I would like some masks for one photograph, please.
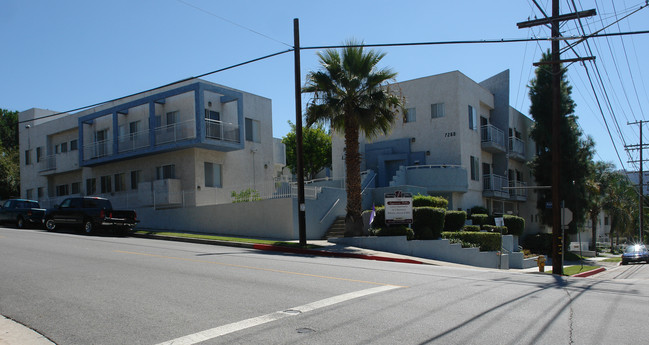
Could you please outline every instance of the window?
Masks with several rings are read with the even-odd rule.
[[[37,190],[37,197],[40,198],[44,197],[45,193],[44,195],[44,187],[38,187]]]
[[[477,157],[471,156],[470,155],[471,173],[471,180],[478,181],[479,181],[479,160]]]
[[[57,144],[55,146],[55,154],[58,154],[60,151],[60,146],[61,145]]]
[[[129,133],[131,136],[131,140],[133,137],[133,135],[140,131],[140,123],[141,121],[137,120],[139,121],[134,121],[129,123]]]
[[[213,120],[218,121],[220,120],[220,114],[219,112],[207,109],[205,109],[205,119]]]
[[[167,179],[174,179],[175,177],[175,165],[171,164],[173,165],[168,165],[156,167],[156,180]]]
[[[258,143],[260,142],[260,122],[249,118],[245,118],[245,122],[246,140]]]
[[[70,151],[73,151],[78,150],[78,141],[79,140],[75,139],[71,141],[70,142]]]
[[[25,158],[25,163],[26,165],[30,165],[31,163],[31,155],[30,150],[25,150],[24,156]]]
[[[26,192],[26,199],[31,199],[29,200],[33,199],[33,189],[27,189]]]
[[[468,112],[469,128],[473,130],[477,131],[478,128],[477,115],[476,109],[469,105],[468,108]]]
[[[206,162],[204,163],[205,177],[205,187],[222,187],[221,174],[221,164],[218,164]]]
[[[119,173],[114,175],[114,179],[115,189],[116,192],[125,191],[126,189],[125,173]]]
[[[609,217],[605,217],[604,219],[604,223],[605,225],[609,225]]]
[[[105,130],[100,130],[95,132],[95,156],[93,157],[100,157],[104,156],[109,153],[108,152],[108,129],[103,129]]]
[[[92,195],[96,193],[96,178],[88,178],[90,179],[86,179],[86,195]]]
[[[65,153],[68,152],[68,143],[66,142],[62,143],[61,144],[61,153]]]
[[[432,104],[431,107],[431,118],[440,118],[445,116],[445,108],[444,103],[439,103],[435,104]]]
[[[179,112],[177,111],[172,111],[174,112],[170,112],[166,113],[166,123],[164,123],[168,126],[172,125],[178,122],[178,116]]]
[[[80,182],[75,182],[71,184],[71,194],[80,194]]]
[[[40,162],[40,161],[42,157],[42,149],[41,147],[37,147],[36,150],[36,161],[37,163]]]
[[[56,196],[64,196],[69,195],[69,186],[66,184],[62,185],[57,185],[56,188]]]
[[[131,181],[130,179],[131,185],[131,189],[134,190],[138,189],[138,183],[139,185],[141,171],[139,170],[135,171],[131,171],[130,176],[131,174]]]
[[[112,193],[111,176],[109,175],[106,176],[101,176],[100,179],[100,187],[101,193]]]
[[[404,120],[404,122],[408,123],[412,122],[416,122],[416,108],[408,108],[405,115]]]

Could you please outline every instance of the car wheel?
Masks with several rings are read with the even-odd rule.
[[[84,223],[84,233],[88,235],[93,233],[94,229],[93,223],[89,220],[86,220]]]
[[[53,219],[49,218],[50,219],[47,219],[45,223],[45,228],[46,226],[47,231],[55,231],[56,227],[56,224]]]
[[[626,265],[629,263],[625,261],[622,261],[621,263],[622,265]]]
[[[16,227],[20,229],[23,229],[25,227],[25,223],[23,218],[20,215],[17,219],[16,223]]]

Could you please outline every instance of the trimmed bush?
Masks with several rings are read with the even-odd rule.
[[[503,216],[504,220],[504,224],[507,228],[509,230],[509,234],[520,236],[523,234],[525,227],[525,219],[521,217],[509,215],[505,215]]]
[[[370,235],[377,236],[406,236],[408,240],[414,239],[414,231],[406,226],[400,225],[387,227],[378,228],[374,228],[370,229]]]
[[[380,206],[382,207],[375,207],[375,212],[376,212],[374,220],[370,227],[377,228],[381,228],[386,226],[385,221],[385,207]],[[368,211],[363,211],[366,212],[372,212],[372,210],[366,210]]]
[[[477,226],[488,225],[494,225],[490,220],[490,216],[486,214],[473,214],[472,213],[471,218],[473,225],[479,225]]]
[[[522,245],[524,249],[529,249],[532,253],[541,254],[546,254],[551,253],[552,249],[552,233],[538,233],[534,235],[528,235],[523,238]]]
[[[418,195],[413,196],[413,207],[435,207],[442,208],[446,210],[448,207],[448,201],[444,198],[418,194]]]
[[[435,239],[439,238],[444,227],[445,214],[446,210],[442,208],[424,207],[413,207],[413,222],[412,227],[415,233],[415,238],[423,240]]]
[[[480,230],[480,226],[478,225],[465,225],[462,229],[462,231],[473,232],[479,232]]]
[[[488,209],[482,206],[475,206],[470,209],[470,211],[471,215],[476,214],[489,214]]]
[[[484,230],[488,232],[495,232],[504,235],[508,234],[508,228],[505,226],[499,227],[501,226],[489,225],[482,225],[481,230]]]
[[[501,251],[501,236],[499,233],[479,232],[475,232],[461,231],[459,232],[443,232],[442,237],[449,240],[454,239],[458,239],[462,241],[462,243],[476,244],[479,245],[480,251]]]
[[[446,211],[444,223],[444,231],[460,231],[465,224],[466,219],[467,215],[465,211]]]

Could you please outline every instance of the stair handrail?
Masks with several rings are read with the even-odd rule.
[[[372,177],[367,183],[364,189],[362,190],[361,195],[363,195],[366,190],[377,175],[375,172],[374,175]],[[370,171],[369,169],[368,171]]]
[[[330,214],[338,203],[339,203],[340,199],[341,198],[338,198],[329,209],[327,213],[323,216],[319,222],[320,223],[322,223],[326,217]]]

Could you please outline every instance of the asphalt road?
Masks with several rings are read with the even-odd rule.
[[[95,236],[0,228],[0,313],[35,329],[58,344],[443,344],[603,344],[636,342],[649,336],[648,319],[649,279],[567,278],[510,271],[480,270],[263,252],[246,249],[132,238]]]

